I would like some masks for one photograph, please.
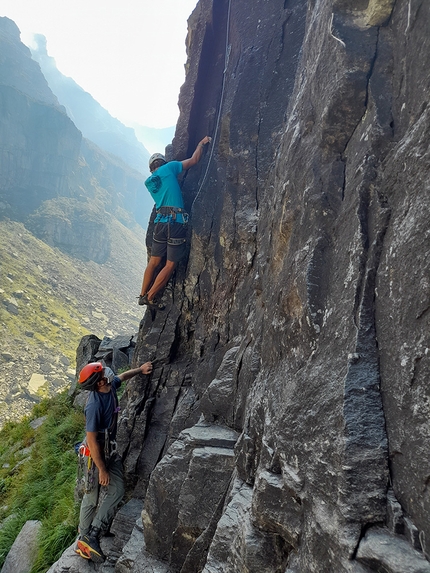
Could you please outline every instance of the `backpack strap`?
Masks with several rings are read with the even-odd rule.
[[[109,428],[104,430],[104,451],[106,462],[117,450],[117,444],[116,440],[112,439],[112,436],[116,436],[117,425],[118,419],[118,414],[120,409],[117,395],[116,390],[112,389],[113,394],[114,398],[114,411],[112,416],[112,420]]]

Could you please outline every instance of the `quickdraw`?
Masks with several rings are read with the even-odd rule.
[[[91,456],[89,448],[85,441],[80,444],[78,451],[78,466],[75,491],[75,498],[80,501],[85,493],[89,493],[94,490],[96,483],[95,475],[96,467]]]

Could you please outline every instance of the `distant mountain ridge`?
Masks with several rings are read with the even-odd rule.
[[[144,175],[128,165],[119,157],[102,149],[83,136],[52,92],[37,62],[31,58],[30,50],[20,42],[20,31],[11,19],[0,17],[0,261],[0,337],[4,345],[0,357],[0,401],[7,403],[0,408],[0,426],[5,420],[20,417],[37,397],[28,390],[33,374],[43,386],[43,393],[51,394],[70,382],[73,377],[75,348],[81,335],[88,332],[103,334],[109,331],[113,335],[133,334],[141,317],[141,309],[136,303],[146,258],[144,231],[153,204],[144,184]]]
[[[68,116],[64,107],[51,90],[38,63],[31,58],[30,50],[21,43],[19,28],[9,18],[0,18],[0,88],[2,95],[2,108],[0,112],[0,215],[25,222],[30,214],[41,210],[45,201],[56,201],[61,197],[66,197],[70,201],[89,202],[89,212],[99,213],[105,211],[117,217],[130,228],[134,221],[145,227],[153,204],[143,184],[146,173],[137,171],[111,150],[86,142],[79,129]],[[133,130],[124,126],[115,120],[71,80],[76,91],[85,95],[86,101],[92,104],[92,108],[81,111],[84,116],[101,115],[106,123],[109,117],[120,134],[122,129],[134,135]],[[134,137],[137,149],[143,150],[141,159],[146,165],[148,153]],[[63,77],[54,67],[53,72],[60,84]],[[116,151],[123,147],[117,140]],[[114,133],[114,129],[109,127],[110,138]],[[87,236],[86,245],[90,242]]]
[[[29,51],[27,47],[19,41],[20,33],[19,29],[13,21],[5,17],[0,17],[0,40],[2,48],[0,52],[0,85],[7,85],[22,93],[32,93],[34,99],[43,103],[59,107],[59,102],[49,87],[45,77],[41,74],[37,63],[29,57]]]
[[[68,115],[82,133],[85,138],[89,139],[108,152],[118,156],[129,165],[144,175],[149,175],[148,164],[149,152],[137,138],[133,129],[126,126],[115,118],[94,99],[92,95],[80,87],[73,79],[62,74],[57,68],[54,58],[48,55],[46,37],[37,33],[34,37],[37,48],[31,50],[32,58],[38,62],[51,90],[58,99],[59,103],[65,107]]]

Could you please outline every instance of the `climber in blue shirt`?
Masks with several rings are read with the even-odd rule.
[[[108,530],[116,509],[124,494],[124,484],[122,460],[116,449],[117,420],[119,411],[118,400],[116,393],[122,382],[140,374],[150,375],[153,369],[152,362],[146,362],[137,368],[128,370],[116,376],[110,368],[106,367],[100,362],[93,362],[84,366],[80,372],[78,383],[81,390],[90,391],[85,408],[86,430],[86,437],[79,450],[85,461],[85,469],[86,473],[85,490],[80,510],[79,529],[80,533],[75,550],[81,557],[101,564],[105,559],[99,543],[100,536]],[[105,487],[105,495],[101,495],[101,487]]]
[[[156,209],[156,216],[154,223],[153,239],[150,258],[144,273],[141,293],[138,299],[138,305],[146,305],[156,310],[163,310],[164,306],[161,301],[157,300],[157,295],[165,286],[174,272],[177,264],[185,254],[185,246],[188,216],[184,209],[182,194],[177,178],[180,173],[195,165],[200,161],[204,146],[210,142],[211,138],[206,136],[198,144],[192,156],[187,160],[166,162],[165,157],[159,153],[155,153],[150,157],[149,164],[151,175],[144,183],[154,200]],[[166,264],[156,276],[156,272],[164,256],[166,256]]]

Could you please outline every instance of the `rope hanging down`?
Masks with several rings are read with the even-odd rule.
[[[230,22],[231,4],[231,0],[229,0],[227,19],[226,37],[225,52],[225,60],[223,74],[221,95],[216,124],[214,136],[212,141],[211,150],[209,158],[203,178],[197,193],[192,203],[191,207],[190,212],[192,212],[193,206],[199,195],[205,182],[211,162],[213,155],[217,138],[219,127],[221,114],[223,103],[225,87],[225,79],[228,66],[231,49],[231,45],[229,45]]]

